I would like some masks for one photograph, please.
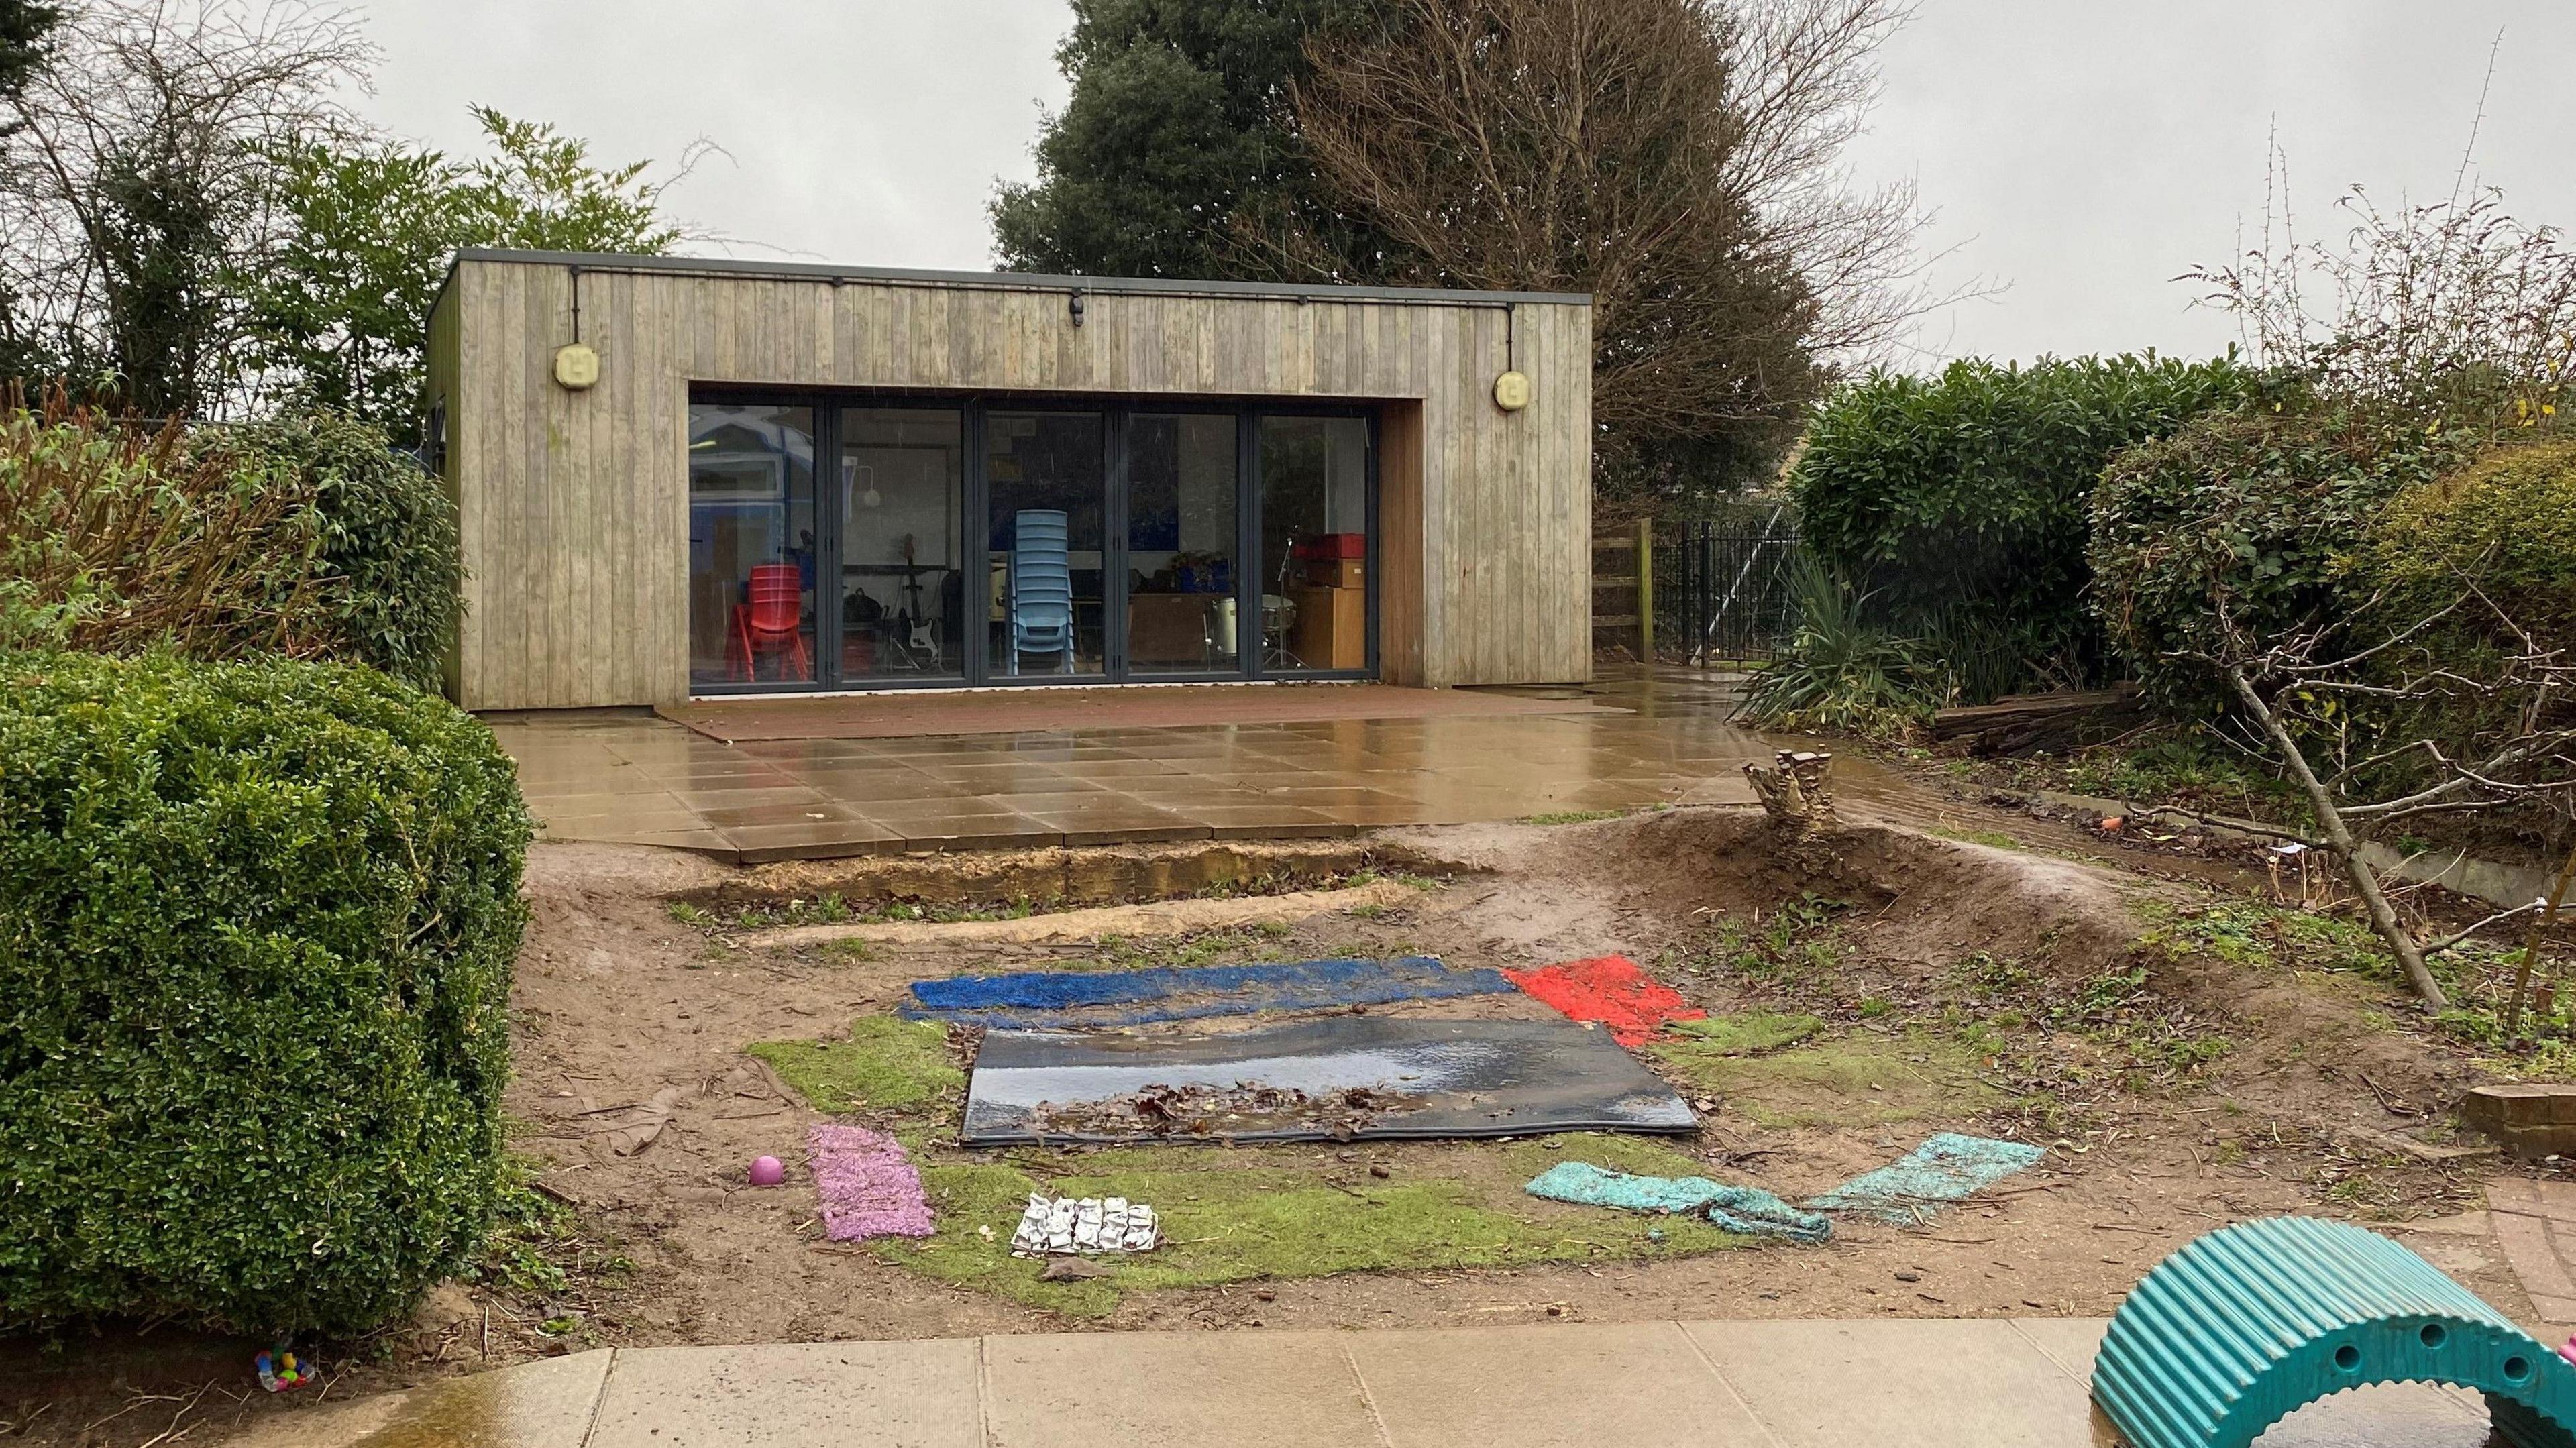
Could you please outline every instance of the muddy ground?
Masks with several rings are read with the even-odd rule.
[[[545,1213],[473,1280],[440,1288],[411,1323],[333,1351],[335,1396],[588,1347],[1108,1329],[1448,1326],[1548,1320],[2107,1314],[2143,1271],[2194,1235],[2232,1220],[2291,1211],[2383,1224],[2511,1314],[2531,1307],[2482,1234],[2447,1229],[2498,1161],[2443,1153],[2448,1106],[2482,1069],[2350,953],[2250,904],[2251,877],[2123,860],[2027,821],[1957,839],[1859,819],[1824,835],[1789,837],[1751,810],[1681,809],[1591,822],[1406,831],[1363,842],[1246,851],[1214,874],[1270,874],[1283,900],[1211,884],[1197,846],[974,858],[962,883],[937,860],[725,869],[675,852],[541,844],[528,863],[533,916],[516,984],[517,1074],[507,1101]],[[823,1243],[800,1143],[817,1114],[746,1047],[845,1034],[854,1018],[889,1014],[916,978],[1062,965],[1433,953],[1457,965],[1527,966],[1615,952],[1632,956],[1713,1014],[1811,1021],[1774,1048],[1646,1055],[1702,1112],[1701,1134],[1676,1144],[1707,1175],[1799,1197],[1889,1161],[1935,1130],[2011,1136],[2050,1148],[2040,1168],[1920,1228],[1846,1220],[1826,1246],[1751,1245],[1693,1256],[1607,1251],[1509,1267],[1409,1268],[1122,1293],[1079,1313],[941,1279],[888,1250]],[[1542,1144],[1372,1143],[1245,1150],[1245,1163],[1356,1197],[1383,1183],[1454,1182],[1508,1194],[1533,1149],[1602,1157],[1582,1138]],[[1081,906],[1143,882],[1279,918],[1163,935],[1151,907],[1086,920],[1079,940],[1005,902],[1037,880]],[[55,1382],[61,1413],[0,1412],[35,1441],[142,1442],[115,1423],[79,1433],[102,1399]],[[916,901],[888,923],[836,925],[811,903],[832,890],[871,910],[893,895]],[[1512,995],[1393,1008],[1438,1015],[1547,1013]],[[194,1407],[212,1437],[258,1403],[232,1383]],[[743,1165],[764,1152],[791,1164],[784,1189],[750,1189]],[[989,1162],[931,1135],[927,1161]],[[1062,1153],[1033,1172],[1081,1174],[1080,1153]],[[166,1419],[177,1395],[117,1422]],[[1592,1208],[1525,1206],[1576,1223]]]

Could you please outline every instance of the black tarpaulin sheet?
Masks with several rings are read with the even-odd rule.
[[[1342,1016],[1235,1034],[1198,1036],[996,1031],[985,1034],[970,1084],[962,1141],[971,1146],[1088,1142],[1239,1142],[1518,1136],[1573,1129],[1688,1135],[1697,1125],[1686,1103],[1600,1031],[1568,1021],[1482,1021]]]

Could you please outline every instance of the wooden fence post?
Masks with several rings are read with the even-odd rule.
[[[1642,517],[1638,519],[1635,552],[1635,571],[1639,635],[1640,639],[1639,656],[1641,664],[1652,665],[1656,660],[1656,636],[1653,588],[1653,544],[1651,518]]]

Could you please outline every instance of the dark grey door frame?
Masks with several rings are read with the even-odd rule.
[[[1375,404],[1191,395],[953,392],[708,385],[691,388],[690,403],[802,406],[814,417],[815,476],[816,678],[812,684],[691,682],[697,695],[1157,683],[1196,683],[1279,679],[1348,680],[1380,677],[1380,416]],[[964,454],[957,524],[963,573],[959,679],[842,678],[841,566],[847,523],[839,472],[841,410],[857,406],[959,410]],[[990,481],[988,473],[988,419],[992,412],[1095,412],[1103,419],[1102,674],[997,676],[990,668]],[[1139,413],[1231,414],[1237,424],[1236,669],[1224,672],[1132,674],[1128,655],[1127,602],[1131,480],[1128,476],[1132,419]],[[1359,670],[1273,670],[1265,662],[1260,421],[1271,416],[1353,416],[1366,422],[1365,668]]]

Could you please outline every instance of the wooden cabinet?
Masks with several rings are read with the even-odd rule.
[[[1367,667],[1367,616],[1365,587],[1345,588],[1293,588],[1288,595],[1297,610],[1291,630],[1290,647],[1306,669],[1357,670]]]
[[[1213,606],[1218,596],[1207,594],[1137,594],[1128,604],[1128,657],[1131,665],[1164,668],[1215,669],[1211,646]]]

